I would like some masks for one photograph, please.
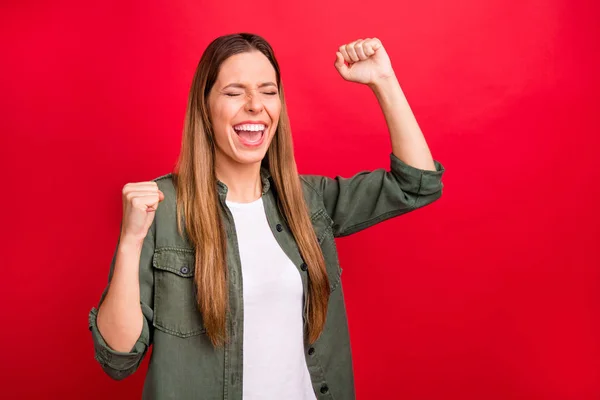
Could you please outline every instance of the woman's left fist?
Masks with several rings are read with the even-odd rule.
[[[370,85],[375,85],[379,82],[394,76],[394,72],[392,68],[390,59],[385,50],[380,40],[376,38],[369,38],[365,39],[360,39],[344,45],[340,46],[336,54],[335,67],[343,78],[348,81]]]

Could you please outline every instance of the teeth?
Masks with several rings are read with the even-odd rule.
[[[234,130],[239,131],[261,131],[266,129],[265,125],[261,124],[244,124],[240,125],[234,126]]]

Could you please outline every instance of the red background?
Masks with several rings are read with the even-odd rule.
[[[600,259],[596,247],[600,239],[599,170],[595,157],[599,149],[599,8],[594,1],[522,1],[476,0],[268,2],[94,1],[3,1],[1,11],[0,114],[2,185],[2,277],[0,285],[0,384],[3,398],[139,399],[147,361],[134,376],[118,383],[107,378],[94,360],[86,315],[103,290],[120,223],[120,191],[125,182],[147,180],[169,172],[177,157],[189,84],[202,51],[215,36],[246,30],[261,34],[273,44],[282,67],[300,172],[347,176],[361,170],[387,166],[390,147],[384,121],[375,98],[366,87],[342,81],[333,66],[337,46],[358,38],[377,36],[383,41],[435,157],[446,166],[444,197],[427,208],[338,241],[349,316],[358,399],[600,399]]]

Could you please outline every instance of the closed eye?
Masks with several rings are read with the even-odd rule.
[[[224,93],[226,96],[233,97],[241,96],[243,94],[239,93]],[[278,92],[264,92],[262,93],[271,96],[278,95]]]

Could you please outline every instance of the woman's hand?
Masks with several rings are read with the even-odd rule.
[[[129,183],[125,185],[122,192],[123,208],[123,220],[121,234],[121,240],[130,243],[141,245],[148,232],[154,218],[154,215],[159,203],[164,199],[164,195],[158,188],[156,182],[142,182],[138,183]]]
[[[380,40],[376,38],[369,38],[365,39],[360,39],[341,46],[336,53],[337,58],[335,62],[335,66],[339,73],[345,80],[374,86],[390,78],[394,78],[394,73],[390,59]]]

